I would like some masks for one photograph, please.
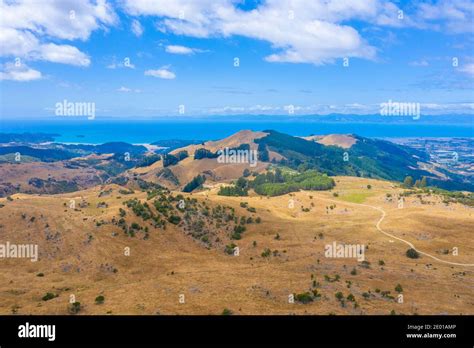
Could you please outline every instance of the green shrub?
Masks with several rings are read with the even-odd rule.
[[[100,295],[95,298],[95,303],[98,304],[103,304],[105,300],[105,297],[102,295]]]
[[[206,177],[203,175],[198,175],[192,179],[192,181],[185,185],[183,189],[183,192],[191,192],[198,188],[202,187],[202,184],[206,181]]]
[[[52,293],[49,292],[45,294],[42,298],[43,301],[47,301],[59,296],[59,295]]]
[[[69,305],[69,312],[72,314],[76,314],[80,312],[81,308],[81,303],[76,301],[76,302],[73,303]]]
[[[167,155],[163,155],[163,167],[168,167],[168,166],[177,164],[179,161],[179,159],[173,155],[169,154],[165,154]]]
[[[241,225],[236,225],[234,228],[234,232],[240,234],[246,231],[246,227]]]
[[[413,259],[417,259],[421,256],[419,254],[415,249],[411,248],[406,251],[406,256]]]
[[[295,294],[294,297],[296,301],[301,303],[306,304],[311,302],[314,300],[312,294],[308,292],[304,292],[306,293]]]
[[[248,196],[248,190],[247,188],[243,188],[236,186],[221,186],[218,192],[218,195],[225,196]]]
[[[222,315],[232,315],[233,313],[233,311],[227,308],[225,308],[222,313]]]
[[[205,158],[217,158],[219,154],[215,154],[208,150],[204,148],[199,148],[201,149],[197,149],[194,154],[194,159],[197,160]]]
[[[231,239],[236,240],[240,240],[242,238],[240,233],[234,232],[233,234],[232,232]]]
[[[168,218],[168,222],[169,222],[175,225],[179,224],[181,220],[181,217],[176,215],[172,215]]]
[[[230,245],[226,245],[224,251],[227,254],[232,255],[234,254],[234,250],[237,246],[236,244],[232,243]]]
[[[334,180],[325,175],[313,170],[309,170],[301,174],[283,177],[279,180],[277,176],[269,172],[266,175],[262,174],[256,177],[254,181],[251,184],[257,194],[271,196],[277,196],[301,190],[325,190],[332,189],[335,185]]]

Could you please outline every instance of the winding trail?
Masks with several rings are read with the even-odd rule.
[[[359,203],[348,202],[339,200],[334,200],[325,198],[325,200],[340,204],[347,204],[351,205],[362,206],[374,209],[382,213],[382,215],[376,224],[376,227],[378,231],[387,236],[402,242],[406,244],[411,248],[417,251],[418,253],[433,259],[439,262],[452,265],[474,267],[474,264],[459,263],[443,260],[437,257],[425,252],[419,250],[410,242],[401,238],[395,236],[383,230],[380,225],[385,218],[387,214],[382,208],[365,204]]]

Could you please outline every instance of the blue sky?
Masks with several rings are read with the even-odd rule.
[[[380,0],[354,1],[251,1],[215,0],[63,1],[27,0],[8,2],[0,1],[1,113],[4,118],[54,116],[56,103],[63,101],[95,103],[97,116],[136,117],[173,116],[179,114],[179,105],[184,105],[184,115],[287,114],[291,104],[295,114],[328,114],[333,113],[366,114],[379,113],[380,104],[389,100],[420,103],[422,114],[474,114],[474,70],[473,1],[386,1]],[[239,58],[239,67],[234,66],[234,58]]]

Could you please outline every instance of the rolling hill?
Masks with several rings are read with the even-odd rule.
[[[102,183],[115,183],[133,188],[158,185],[174,190],[181,190],[198,176],[205,178],[204,187],[211,187],[230,183],[245,175],[250,175],[249,180],[265,172],[272,166],[301,173],[311,169],[330,176],[339,175],[380,179],[402,182],[408,175],[415,181],[427,177],[427,185],[450,190],[474,191],[474,186],[470,179],[439,168],[434,171],[427,153],[383,140],[365,138],[355,135],[337,135],[297,137],[270,130],[259,132],[243,130],[224,139],[204,142],[175,140],[157,142],[161,147],[153,152],[144,146],[117,142],[98,145],[46,144],[26,144],[0,147],[0,175],[0,195],[4,196],[15,192],[38,193],[58,193],[84,189]],[[257,152],[257,161],[252,165],[245,161],[219,161],[219,151],[225,150]],[[17,152],[22,155],[25,161],[14,161]]]
[[[336,186],[332,191],[305,191],[269,198],[253,194],[248,197],[227,197],[217,195],[217,188],[191,194],[149,190],[130,191],[116,185],[106,185],[66,194],[52,195],[14,194],[10,199],[0,198],[0,231],[3,242],[38,245],[39,261],[13,258],[3,260],[0,275],[0,314],[164,314],[325,314],[352,315],[371,314],[474,314],[473,267],[445,264],[422,254],[417,260],[406,256],[408,246],[394,238],[406,239],[420,250],[447,262],[473,264],[474,249],[471,242],[472,209],[457,203],[446,204],[436,195],[405,196],[405,208],[399,209],[396,198],[405,191],[386,181],[342,176],[335,176]],[[354,259],[325,257],[325,247],[334,242],[348,244],[360,244],[366,246],[364,263]],[[382,213],[370,206],[380,207],[386,214],[380,226],[394,237],[388,237],[376,229]],[[453,255],[453,247],[459,248],[459,256]],[[70,303],[72,295],[77,303],[73,308]],[[296,299],[289,303],[290,295]]]
[[[426,153],[386,141],[366,138],[355,135],[336,135],[302,138],[270,130],[262,132],[242,131],[222,140],[196,144],[172,150],[171,155],[186,151],[189,157],[168,167],[164,176],[164,167],[158,163],[148,168],[146,167],[134,172],[148,180],[173,188],[182,187],[198,175],[204,175],[209,179],[208,183],[226,182],[239,178],[246,168],[255,173],[262,173],[271,164],[276,164],[302,172],[310,168],[329,175],[342,175],[382,179],[401,182],[409,175],[416,181],[426,177],[429,185],[447,189],[473,190],[473,183],[467,182],[462,178],[446,173],[435,173],[425,169],[430,160]],[[258,165],[254,168],[249,168],[248,163],[219,163],[216,159],[218,151],[226,148],[237,149],[246,145],[250,150],[258,151]],[[194,156],[197,151],[201,155],[198,159]]]

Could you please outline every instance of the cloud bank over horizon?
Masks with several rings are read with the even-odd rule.
[[[39,115],[54,101],[54,97],[40,97],[46,87],[59,100],[66,98],[92,100],[114,115],[149,114],[150,110],[160,110],[159,114],[176,114],[182,104],[190,114],[285,114],[291,110],[296,114],[329,114],[334,113],[367,114],[377,113],[381,103],[391,100],[419,103],[426,114],[473,113],[474,63],[473,15],[474,3],[468,0],[451,1],[445,0],[430,1],[344,0],[319,1],[289,0],[246,1],[230,0],[128,0],[118,1],[0,0],[0,78],[6,103],[1,110],[7,116],[36,109]],[[32,95],[24,110],[11,95]],[[116,100],[120,95],[127,95],[126,99]]]

